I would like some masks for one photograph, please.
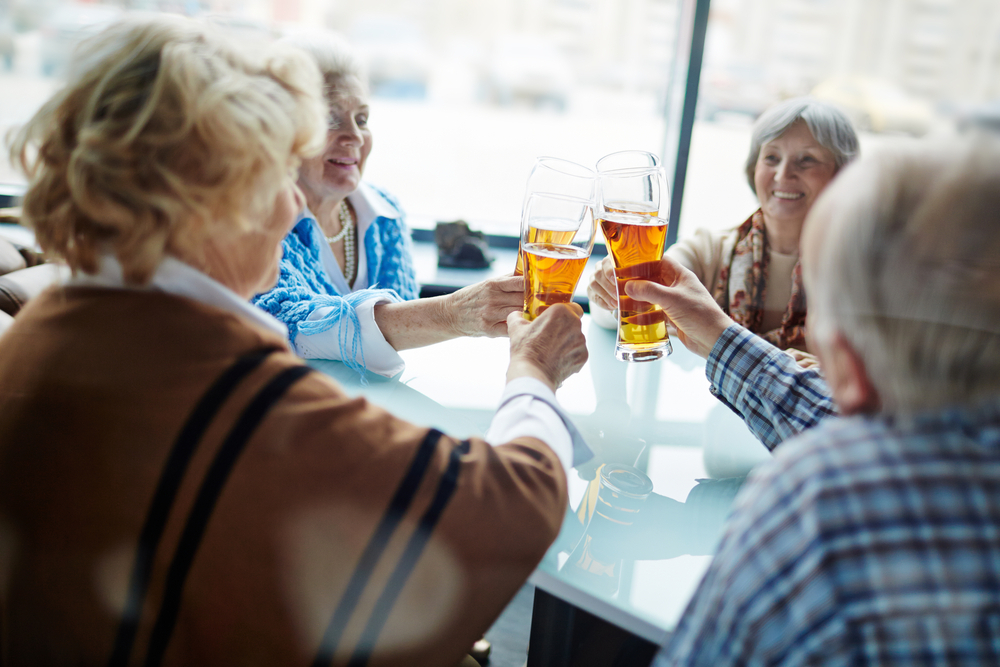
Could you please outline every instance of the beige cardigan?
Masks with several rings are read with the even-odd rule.
[[[0,341],[0,663],[4,667],[106,664],[116,635],[140,532],[168,453],[197,400],[238,356],[259,348],[276,350],[236,387],[195,451],[153,559],[150,583],[129,665],[142,662],[164,593],[167,570],[205,474],[230,429],[258,391],[282,371],[302,365],[280,337],[211,306],[159,292],[72,287],[52,289],[30,301]],[[263,419],[234,466],[211,515],[182,592],[177,623],[166,650],[164,665],[308,665],[365,551],[429,429],[400,421],[361,397],[351,398],[329,377],[313,371],[294,383]],[[556,455],[540,441],[525,437],[496,448],[473,438],[465,454],[457,442],[444,436],[430,445],[428,466],[348,617],[332,664],[347,663],[411,540],[442,488],[451,463],[458,483],[384,620],[370,665],[455,665],[525,581],[559,531],[566,504],[566,477]]]
[[[722,268],[730,259],[738,239],[738,227],[723,231],[711,231],[699,228],[692,236],[673,244],[665,253],[693,272],[710,293],[714,294],[717,288]],[[724,293],[718,303],[724,310],[728,310],[728,296]]]

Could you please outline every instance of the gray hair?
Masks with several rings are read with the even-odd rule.
[[[849,167],[823,192],[807,218],[804,247],[821,255],[806,264],[806,287],[810,297],[809,335],[822,347],[838,332],[863,359],[868,376],[880,395],[885,411],[905,413],[971,403],[1000,393],[1000,140],[984,136],[956,145],[912,145],[893,148]]]
[[[314,30],[295,34],[283,38],[280,42],[297,48],[307,53],[318,66],[323,79],[325,97],[329,102],[334,100],[339,96],[350,91],[351,85],[355,84],[364,95],[368,94],[366,70],[348,42],[337,34],[329,31]]]
[[[761,148],[764,144],[781,136],[794,124],[801,120],[805,122],[811,133],[818,143],[833,153],[837,171],[857,156],[859,152],[858,138],[851,122],[847,115],[835,106],[808,96],[790,99],[770,107],[758,118],[753,127],[749,152],[745,166],[745,170],[751,190],[755,191],[754,172]]]

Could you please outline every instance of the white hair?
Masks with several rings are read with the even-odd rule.
[[[887,412],[908,412],[965,404],[1000,394],[1000,140],[983,135],[956,145],[919,144],[893,147],[848,167],[824,192],[807,218],[806,246],[818,255],[807,269],[806,281],[810,300],[809,335],[822,346],[837,331],[857,350]]]
[[[754,123],[748,155],[745,165],[745,171],[751,190],[756,193],[754,175],[761,148],[765,144],[781,136],[798,121],[804,122],[816,141],[834,155],[836,172],[856,157],[859,152],[858,138],[851,122],[847,115],[836,106],[809,96],[804,96],[786,100],[767,109]]]
[[[293,34],[282,39],[280,43],[293,46],[307,53],[317,65],[323,78],[325,95],[328,101],[335,101],[339,96],[357,91],[366,97],[368,93],[368,77],[363,63],[358,57],[349,43],[338,34],[324,30],[311,30]]]

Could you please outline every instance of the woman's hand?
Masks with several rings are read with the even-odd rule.
[[[524,276],[506,276],[481,282],[463,288],[446,297],[445,314],[456,336],[482,336],[493,337],[506,336],[508,332],[507,318],[513,311],[522,311],[524,300]]]
[[[552,305],[533,321],[526,320],[521,312],[510,313],[507,322],[507,328],[510,338],[511,359],[507,375],[507,381],[520,377],[533,377],[545,383],[554,391],[567,378],[580,370],[589,358],[585,339],[581,326],[582,309],[577,303]]]
[[[607,256],[599,262],[593,274],[587,287],[587,292],[590,302],[608,311],[614,311],[617,307],[617,283],[614,271],[614,264],[611,257]]]
[[[374,307],[375,322],[387,342],[397,351],[425,346],[462,336],[482,336],[495,337],[507,335],[507,318],[513,312],[520,312],[523,307],[523,277],[505,276],[470,285],[448,295],[394,303],[380,303]]]
[[[662,307],[670,321],[677,329],[678,337],[688,349],[702,357],[707,357],[718,338],[733,322],[722,310],[695,274],[668,256],[664,256],[661,260],[642,265],[642,270],[652,271],[648,280],[633,280],[626,285],[626,294],[635,299],[653,303]]]

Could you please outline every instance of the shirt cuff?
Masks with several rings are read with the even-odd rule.
[[[706,360],[706,376],[710,383],[710,392],[744,419],[744,403],[747,387],[756,386],[760,376],[759,370],[775,358],[787,355],[763,339],[738,324],[733,324],[726,329],[716,342]]]
[[[559,405],[553,392],[542,382],[534,378],[522,377],[508,383],[502,396],[500,404],[485,438],[491,445],[501,444],[523,436],[534,437],[546,443],[556,454],[568,474],[569,470],[592,458],[593,454],[569,416]]]
[[[714,389],[713,393],[724,394],[724,388],[728,385],[732,385],[734,379],[741,383],[747,378],[749,369],[744,361],[748,349],[757,347],[756,343],[766,343],[743,327],[737,324],[732,324],[724,330],[715,343],[706,360],[706,376]],[[759,357],[761,352],[757,351],[755,356]]]
[[[405,363],[400,355],[386,340],[375,321],[374,307],[381,303],[391,303],[393,300],[380,296],[374,296],[359,304],[355,309],[360,326],[360,345],[354,360],[360,364],[363,358],[367,370],[385,377],[392,377],[400,373],[405,367]],[[353,340],[353,325],[348,318],[341,318],[338,324],[323,332],[311,335],[297,334],[294,342],[297,354],[304,358],[343,360],[340,342],[342,337],[341,328],[348,327],[346,340]],[[320,307],[309,314],[309,321],[319,320],[330,315],[335,309],[331,307]]]

